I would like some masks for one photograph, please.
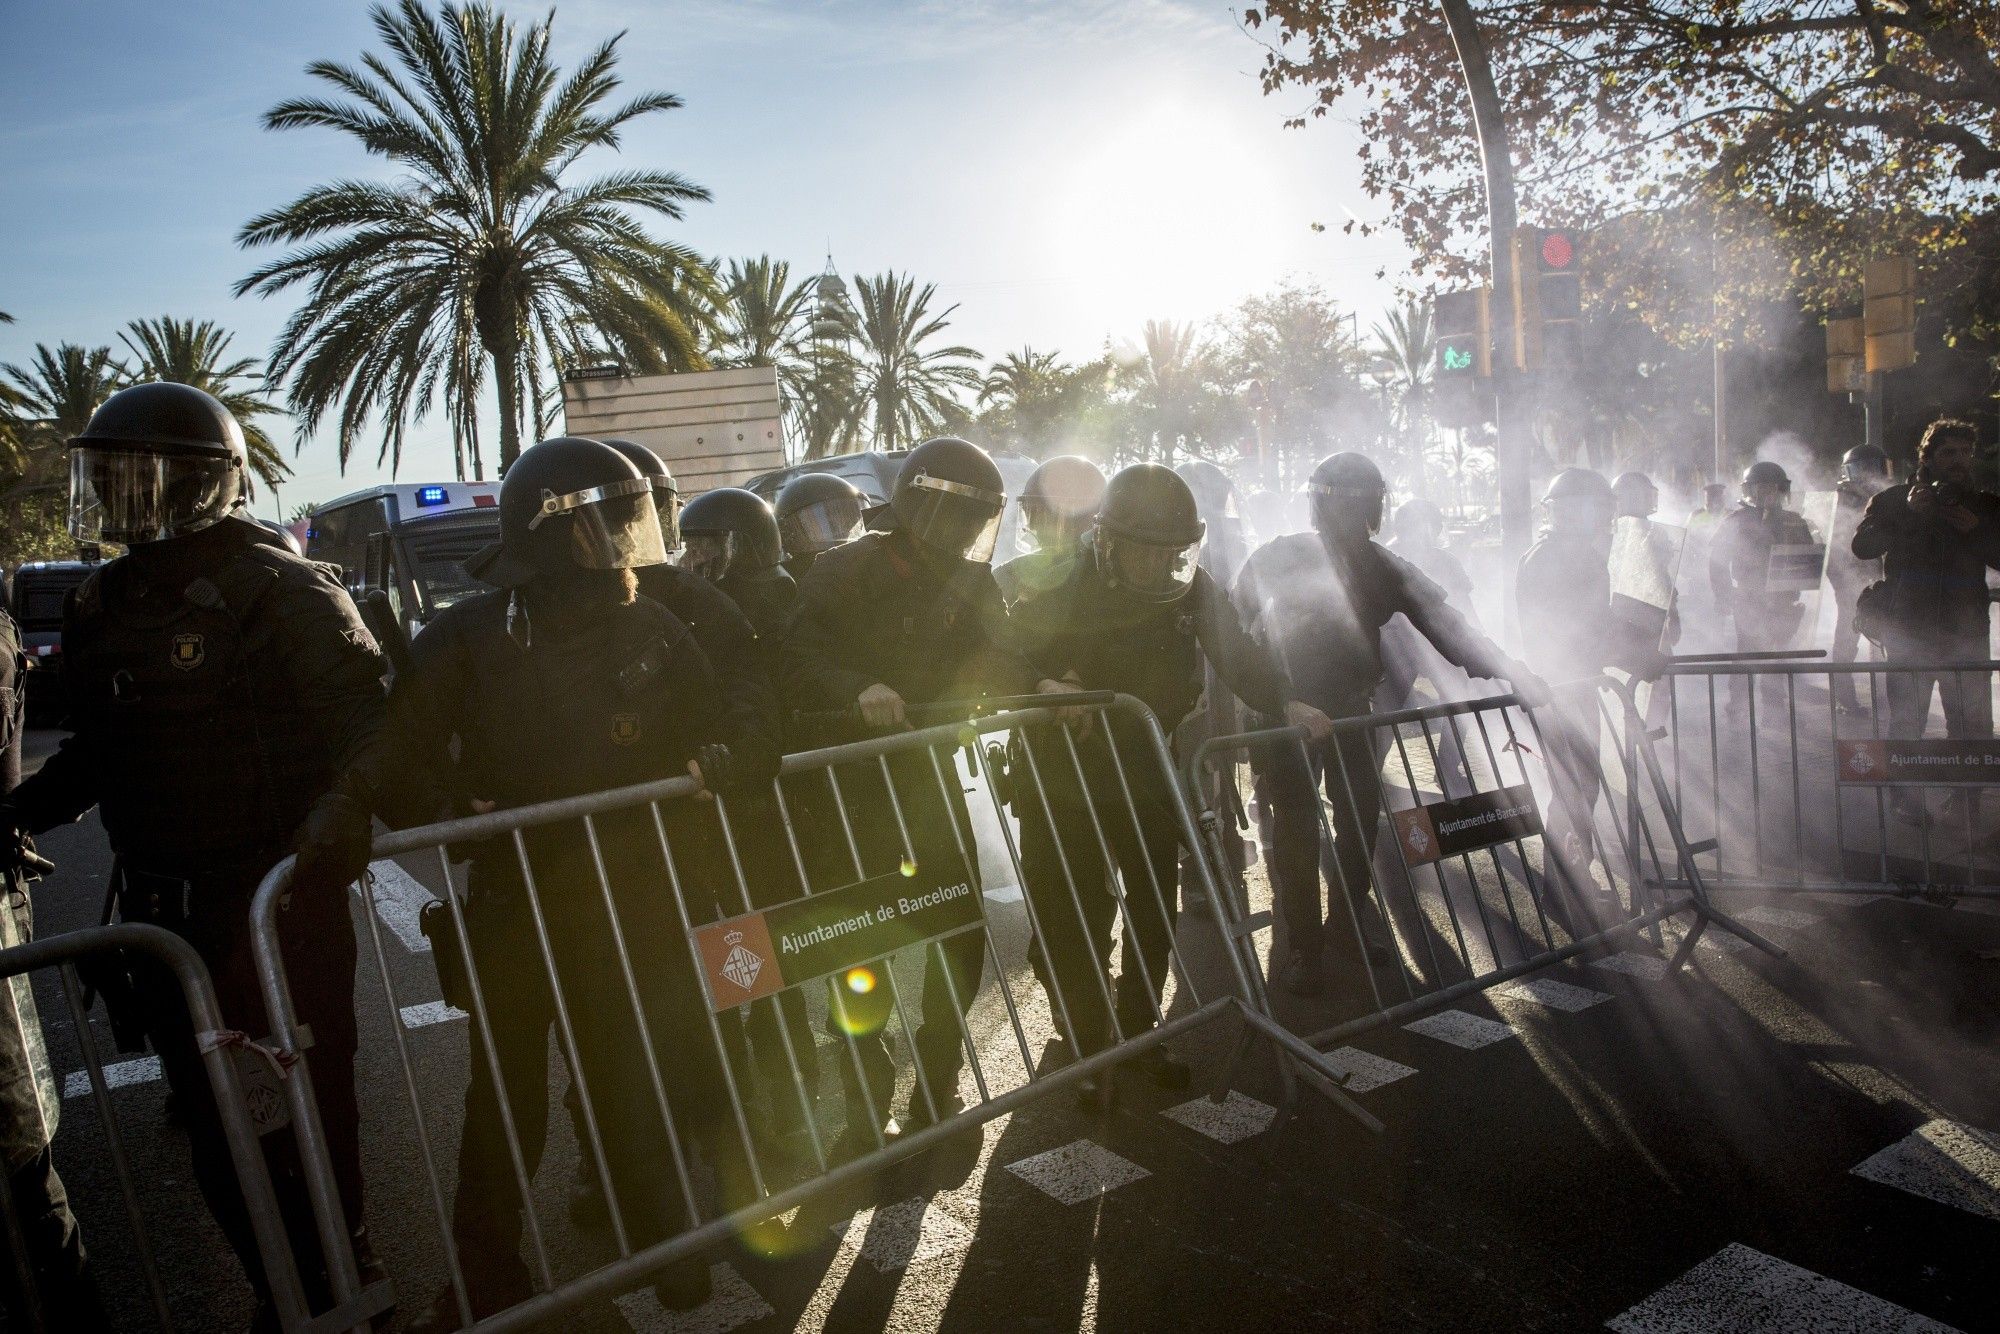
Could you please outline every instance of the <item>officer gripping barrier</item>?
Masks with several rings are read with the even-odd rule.
[[[86,984],[78,975],[78,963],[103,962],[122,969],[139,959],[170,974],[178,984],[213,1095],[276,1314],[287,1330],[314,1329],[259,1140],[260,1127],[246,1099],[246,1081],[267,1095],[282,1063],[276,1054],[229,1028],[220,1014],[209,972],[192,946],[169,931],[149,924],[116,924],[56,934],[0,949],[0,984],[12,989],[13,1018],[25,1026],[36,1018],[32,1000],[22,1005],[24,984],[36,971],[56,969],[98,1119],[100,1132],[123,1202],[124,1237],[95,1199],[70,1197],[100,1279],[125,1265],[105,1262],[128,1239],[159,1327],[176,1327],[144,1206],[160,1207],[147,1188],[160,1183],[134,1172],[126,1135],[115,1114],[110,1081],[90,1028]],[[7,1179],[0,1175],[0,1205],[28,1329],[57,1328],[46,1323],[23,1242],[22,1224]],[[73,1138],[65,1135],[53,1144],[58,1171],[69,1168],[68,1186],[81,1178],[62,1150]],[[197,1199],[174,1199],[175,1209],[201,1208]],[[61,1099],[64,1091],[53,1085],[53,1069],[45,1096]],[[243,1069],[256,1070],[250,1082]]]
[[[1528,709],[1514,693],[1340,720],[1326,743],[1310,745],[1303,729],[1282,727],[1212,738],[1187,760],[1186,789],[1201,794],[1203,767],[1214,766],[1232,783],[1240,756],[1253,761],[1264,895],[1224,852],[1221,811],[1205,806],[1199,815],[1213,869],[1237,891],[1216,899],[1221,920],[1262,996],[1259,936],[1283,925],[1285,947],[1315,953],[1304,934],[1321,930],[1337,1021],[1304,1039],[1323,1050],[1377,1027],[1408,1022],[1460,999],[1576,956],[1647,934],[1658,944],[1663,921],[1690,916],[1670,967],[1681,968],[1711,923],[1777,955],[1783,951],[1713,908],[1698,873],[1672,887],[1648,873],[1662,859],[1685,858],[1685,842],[1644,726],[1617,682],[1607,678],[1556,687],[1553,705]],[[1321,928],[1318,895],[1322,878],[1327,886],[1326,922]],[[1390,836],[1377,834],[1378,811]]]
[[[1728,660],[1674,662],[1647,707],[1664,743],[1662,760],[1690,841],[1686,857],[1659,862],[1654,872],[1666,885],[1682,888],[1698,878],[1713,892],[1891,894],[1942,900],[2000,895],[2000,842],[1983,816],[1983,794],[2000,783],[2000,744],[1992,737],[1994,662],[1892,664],[1778,660],[1778,656],[1738,655]]]
[[[434,1229],[373,1229],[407,1304],[414,1270],[436,1274],[463,1324],[515,1329],[679,1273],[695,1252],[733,1234],[751,1235],[782,1213],[1227,1015],[1277,1046],[1289,1094],[1296,1078],[1365,1121],[1322,1056],[1271,1022],[1237,951],[1212,936],[1204,952],[1173,919],[1173,886],[1128,852],[1151,825],[1192,849],[1200,840],[1157,721],[1139,700],[1097,692],[1006,701],[1006,711],[788,756],[770,788],[706,795],[687,777],[447,821],[378,838],[374,858],[402,858],[433,881],[439,903],[428,910],[440,983],[468,1020],[465,1042],[473,1095],[447,1059],[395,1020],[414,996],[408,964],[392,959],[368,876],[365,963],[383,994],[392,1046],[405,1093],[401,1109],[373,1108],[377,1138],[407,1139]],[[286,936],[287,859],[262,882],[251,913],[261,982],[292,1077],[285,1083],[326,1246],[337,1250],[353,1222],[342,1217],[285,970]],[[575,1087],[578,1172],[591,1174],[606,1202],[612,1245],[577,1243],[537,1200],[551,1026]],[[967,796],[991,802],[1008,862],[1027,891],[1017,913],[984,894]],[[1020,840],[1036,819],[1063,830],[1048,859],[1024,871]],[[439,1161],[465,1097],[455,1208]],[[488,1278],[518,1263],[523,1240],[531,1263],[519,1288],[495,1302]],[[884,1134],[894,1100],[905,1093],[904,1134]],[[352,1267],[332,1275],[337,1300],[353,1300]],[[1108,941],[1114,924],[1122,938],[1114,973]],[[1008,793],[1023,835],[1000,809]],[[510,1206],[524,1200],[517,1238]]]

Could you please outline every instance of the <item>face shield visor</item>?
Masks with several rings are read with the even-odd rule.
[[[71,450],[69,531],[80,543],[113,542],[128,545],[159,541],[205,529],[238,508],[246,498],[245,479],[236,459],[221,455],[179,454],[80,445]]]
[[[652,493],[661,532],[664,550],[670,555],[681,548],[682,540],[678,525],[681,503],[675,483],[668,477],[655,476],[648,479],[652,485]]]
[[[786,515],[780,524],[783,548],[790,556],[817,555],[854,539],[863,532],[863,502],[857,497],[841,496],[818,501]]]
[[[894,503],[898,529],[927,549],[978,563],[991,562],[1005,500],[1003,493],[919,473]]]
[[[1101,571],[1111,587],[1137,600],[1159,603],[1173,602],[1185,595],[1194,582],[1202,542],[1174,545],[1145,542],[1099,530],[1096,541]]]
[[[588,569],[630,569],[665,563],[667,556],[662,523],[653,495],[653,479],[638,477],[557,496],[545,491],[541,508],[528,524],[530,531],[559,518],[568,518],[570,530],[570,558],[578,567]]]
[[[1789,500],[1791,493],[1790,483],[1758,482],[1746,487],[1746,496],[1752,506],[1762,511],[1770,511],[1782,508]]]
[[[680,567],[712,583],[719,581],[728,574],[736,551],[736,535],[731,532],[701,532],[684,534],[678,563]]]
[[[1574,534],[1595,539],[1607,539],[1613,526],[1615,505],[1607,498],[1590,495],[1572,495],[1553,498],[1547,504],[1551,529],[1557,532]]]

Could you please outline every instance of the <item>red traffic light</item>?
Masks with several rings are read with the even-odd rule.
[[[1565,271],[1573,264],[1575,257],[1575,246],[1568,232],[1550,230],[1543,234],[1540,249],[1540,257],[1545,271]]]

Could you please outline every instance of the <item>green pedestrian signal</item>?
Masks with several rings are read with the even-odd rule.
[[[1474,356],[1471,348],[1459,348],[1447,345],[1442,348],[1442,369],[1446,371],[1466,371],[1472,369],[1474,362]]]

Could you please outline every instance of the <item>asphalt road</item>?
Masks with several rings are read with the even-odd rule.
[[[2000,1328],[1991,1259],[2000,1252],[2000,1135],[2000,1031],[2000,917],[1986,906],[1803,897],[1734,903],[1791,952],[1784,960],[1705,943],[1687,974],[1662,977],[1651,947],[1535,975],[1574,990],[1533,985],[1459,1002],[1460,1020],[1370,1032],[1339,1052],[1352,1094],[1387,1127],[1379,1137],[1307,1093],[1284,1112],[1271,1060],[1259,1052],[1224,1109],[1125,1076],[1110,1113],[1086,1112],[1060,1092],[881,1176],[867,1190],[801,1208],[781,1233],[715,1248],[719,1294],[707,1308],[676,1316],[642,1293],[584,1311],[566,1326],[650,1330],[882,1329],[1617,1329],[1649,1331]],[[448,1176],[466,1064],[466,1024],[438,1010],[435,976],[403,912],[441,882],[435,866],[412,860],[379,883],[392,1006],[363,935],[361,1079],[370,1227],[411,1311],[442,1284],[431,1209],[390,1026],[401,1027]],[[113,1094],[169,1301],[182,1328],[239,1328],[249,1317],[248,1294],[193,1191],[181,1137],[165,1118],[162,1085],[139,1064]],[[146,1327],[148,1303],[113,1170],[88,1097],[68,1099],[56,1153],[123,1323]],[[94,921],[109,861],[93,819],[42,840],[61,869],[37,891],[38,930],[46,934]],[[570,1227],[561,1206],[578,1154],[561,1115],[536,1190],[557,1271],[579,1273],[612,1255],[608,1237]],[[59,989],[37,987],[59,1078],[83,1065]],[[1017,901],[988,903],[1022,1003],[1039,994],[1017,963],[1026,925]],[[1203,1074],[1219,1072],[1234,1034],[1217,1028],[1178,1043]],[[1011,1044],[991,984],[974,1019],[983,1040]],[[1302,1031],[1323,1025],[1330,1012],[1280,995],[1280,1013]],[[1198,976],[1215,962],[1197,946],[1189,954]],[[1023,1021],[1038,1035],[1049,1027],[1045,1008]]]

